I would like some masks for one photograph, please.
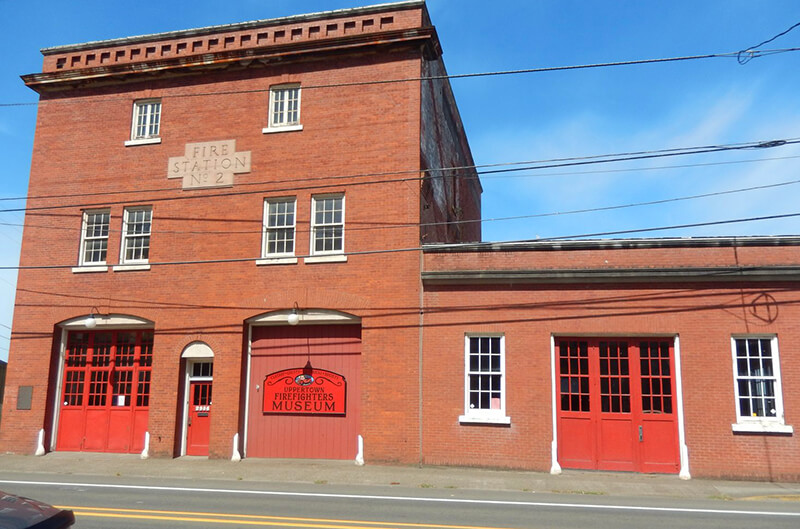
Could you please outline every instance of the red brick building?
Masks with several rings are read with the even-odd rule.
[[[22,77],[40,96],[0,446],[10,452],[83,451],[130,452],[156,456],[329,458],[536,469],[591,468],[788,480],[800,477],[800,451],[792,426],[798,403],[798,238],[655,239],[493,245],[480,242],[480,185],[473,162],[425,3],[414,1],[44,49],[43,72]]]
[[[437,406],[426,406],[422,425],[425,460],[430,463],[469,464],[490,454],[494,465],[542,469],[581,468],[759,479],[796,480],[800,474],[799,447],[793,424],[800,401],[797,384],[800,378],[797,350],[800,292],[798,288],[798,237],[756,237],[571,241],[431,249],[425,252],[422,276],[425,290],[423,400],[438,399]],[[465,343],[465,366],[459,366],[451,352],[455,342]],[[489,391],[489,405],[468,400],[483,396],[487,383],[498,389]],[[462,385],[451,382],[461,368],[467,375]],[[452,391],[434,389],[453,385]]]

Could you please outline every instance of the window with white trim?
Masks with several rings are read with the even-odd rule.
[[[279,199],[266,199],[264,209],[262,257],[272,257],[293,256],[295,251],[295,226],[296,218],[295,214],[296,198],[281,198]]]
[[[269,128],[275,128],[299,126],[300,122],[300,85],[283,85],[270,88],[269,119]]]
[[[506,416],[505,387],[505,340],[503,335],[474,335],[465,337],[465,414],[459,418],[459,422],[480,422],[509,424],[511,419]]]
[[[340,195],[312,196],[311,243],[311,255],[340,254],[344,252],[344,196]]]
[[[791,426],[785,426],[784,418],[777,336],[745,336],[743,337],[731,337],[737,422],[732,428],[737,431],[792,432]]]
[[[132,207],[130,208],[125,208],[122,233],[121,252],[120,262],[123,264],[142,264],[148,262],[149,256],[152,216],[152,207]]]
[[[88,210],[83,212],[82,233],[80,247],[79,265],[83,266],[98,265],[102,265],[106,264],[109,233],[110,210]]]
[[[161,99],[151,99],[134,102],[132,123],[131,140],[148,140],[158,138],[160,134]]]

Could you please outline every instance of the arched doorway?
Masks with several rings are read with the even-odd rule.
[[[151,370],[153,361],[153,322],[132,316],[113,314],[94,314],[60,322],[60,363],[58,388],[56,392],[54,437],[50,443],[56,450],[65,451],[136,453],[144,449],[149,416]]]
[[[193,342],[184,348],[181,357],[185,361],[184,428],[182,455],[207,456],[209,452],[209,446],[212,408],[213,378],[213,352],[209,346],[202,342]]]
[[[245,457],[351,459],[357,456],[360,424],[361,321],[357,317],[336,311],[318,310],[301,310],[295,320],[290,319],[291,311],[272,312],[249,320],[248,374],[243,385],[247,402],[245,414]]]

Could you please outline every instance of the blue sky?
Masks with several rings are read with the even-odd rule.
[[[452,84],[477,165],[792,138],[800,138],[800,51],[760,57],[742,65],[732,58],[453,80]],[[755,45],[800,22],[800,4],[795,0],[676,0],[664,1],[516,0],[429,0],[427,4],[441,41],[449,74],[457,74],[735,52]],[[484,224],[484,239],[494,241],[554,237],[794,213],[800,212],[796,197],[800,183],[698,199],[572,215],[569,211],[683,197],[800,180],[800,147],[785,147],[483,176],[484,219],[562,213],[513,221],[492,220]],[[0,39],[0,103],[34,103],[37,95],[25,87],[18,76],[40,71],[44,47],[368,5],[370,0],[250,0],[136,1],[82,0],[77,2],[0,0],[5,25]],[[0,181],[0,198],[25,196],[36,117],[36,105],[0,107],[0,155],[7,169]],[[800,217],[779,220],[715,225],[624,236],[776,235],[800,233]],[[0,213],[0,267],[18,265],[23,213]],[[0,269],[0,359],[7,359],[17,271]],[[800,47],[799,28],[766,45],[765,49]],[[2,201],[0,209],[24,206],[22,201]],[[76,256],[64,255],[66,265]]]

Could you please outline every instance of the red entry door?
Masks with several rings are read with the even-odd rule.
[[[559,384],[558,417],[558,456],[561,467],[588,469],[647,472],[678,473],[679,467],[678,429],[674,393],[674,359],[671,339],[577,339],[557,339],[557,368]]]
[[[187,442],[186,455],[209,455],[210,416],[212,400],[212,381],[190,382],[190,398],[188,415]]]

